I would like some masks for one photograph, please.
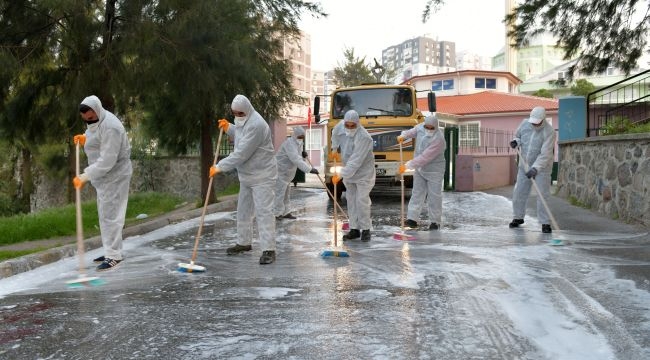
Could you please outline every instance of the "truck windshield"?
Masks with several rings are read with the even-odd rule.
[[[366,89],[343,91],[336,93],[333,100],[333,112],[332,117],[335,119],[342,119],[347,111],[353,109],[357,111],[361,117],[393,116],[411,116],[413,111],[412,96],[411,90],[402,88],[382,88],[380,89]]]

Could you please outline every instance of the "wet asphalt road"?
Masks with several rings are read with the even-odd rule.
[[[75,276],[77,261],[71,258],[16,276],[10,285],[27,284],[24,289],[0,298],[0,358],[13,359],[280,359],[650,359],[650,242],[648,234],[625,227],[601,229],[564,229],[553,234],[542,234],[536,221],[529,218],[522,229],[508,229],[510,202],[502,196],[480,193],[445,193],[443,227],[440,231],[426,232],[426,220],[412,242],[392,239],[400,224],[399,196],[373,199],[373,239],[368,243],[345,241],[350,258],[321,258],[319,254],[333,238],[332,204],[321,189],[298,188],[293,192],[296,219],[277,222],[278,259],[273,265],[258,265],[259,249],[237,256],[225,256],[225,249],[236,242],[235,212],[207,216],[197,262],[208,269],[205,273],[191,274],[176,272],[176,263],[189,261],[198,223],[196,219],[126,240],[126,259],[117,269],[97,274],[91,261],[98,249],[87,254],[88,273],[102,277],[106,284],[85,289],[68,289],[63,282]],[[565,246],[549,246],[551,239],[562,239]]]

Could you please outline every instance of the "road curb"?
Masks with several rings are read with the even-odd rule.
[[[71,256],[76,256],[77,252],[77,248],[76,244],[68,244],[66,245],[45,250],[39,252],[0,262],[0,279],[6,278],[20,273],[29,271],[44,265],[52,263]],[[168,214],[157,217],[145,222],[126,227],[123,231],[123,238],[126,240],[130,237],[147,233],[165,226],[198,217],[202,214],[203,208],[197,208],[188,211],[172,212]],[[224,196],[218,203],[210,204],[206,210],[206,215],[217,212],[235,210],[237,202],[237,195]],[[85,250],[88,251],[102,247],[101,237],[99,235],[84,240]]]

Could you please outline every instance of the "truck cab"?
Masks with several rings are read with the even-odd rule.
[[[330,115],[327,125],[328,132],[326,154],[339,151],[337,141],[340,136],[345,136],[342,125],[336,126],[343,121],[344,114],[349,110],[356,110],[360,117],[360,123],[369,132],[373,139],[373,150],[375,161],[376,180],[373,192],[391,191],[400,186],[400,145],[396,140],[403,130],[407,130],[424,121],[424,116],[421,111],[417,109],[417,100],[415,88],[409,84],[403,85],[388,85],[381,83],[377,83],[337,89],[330,94]],[[346,165],[329,156],[326,161],[324,174],[326,186],[333,192],[333,186],[331,179],[337,169]],[[408,139],[402,143],[402,155],[404,163],[413,158],[414,139]],[[314,102],[315,121],[319,122],[319,111],[320,99],[317,95]],[[404,183],[407,188],[412,187],[412,176],[404,174]],[[344,189],[344,185],[340,182],[337,186],[337,197]],[[435,111],[435,96],[431,106],[431,95],[429,101],[429,110]]]

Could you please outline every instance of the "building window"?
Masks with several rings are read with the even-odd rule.
[[[322,146],[322,129],[318,128],[318,129],[315,128],[311,130],[307,129],[306,134],[307,140],[305,144],[306,148],[307,151],[314,150],[321,150]]]
[[[436,80],[432,81],[431,91],[436,91],[453,90],[454,88],[454,79],[447,79],[443,80]]]
[[[478,89],[496,89],[496,82],[497,84],[496,78],[481,78],[477,77],[476,79],[475,77],[475,88]]]

